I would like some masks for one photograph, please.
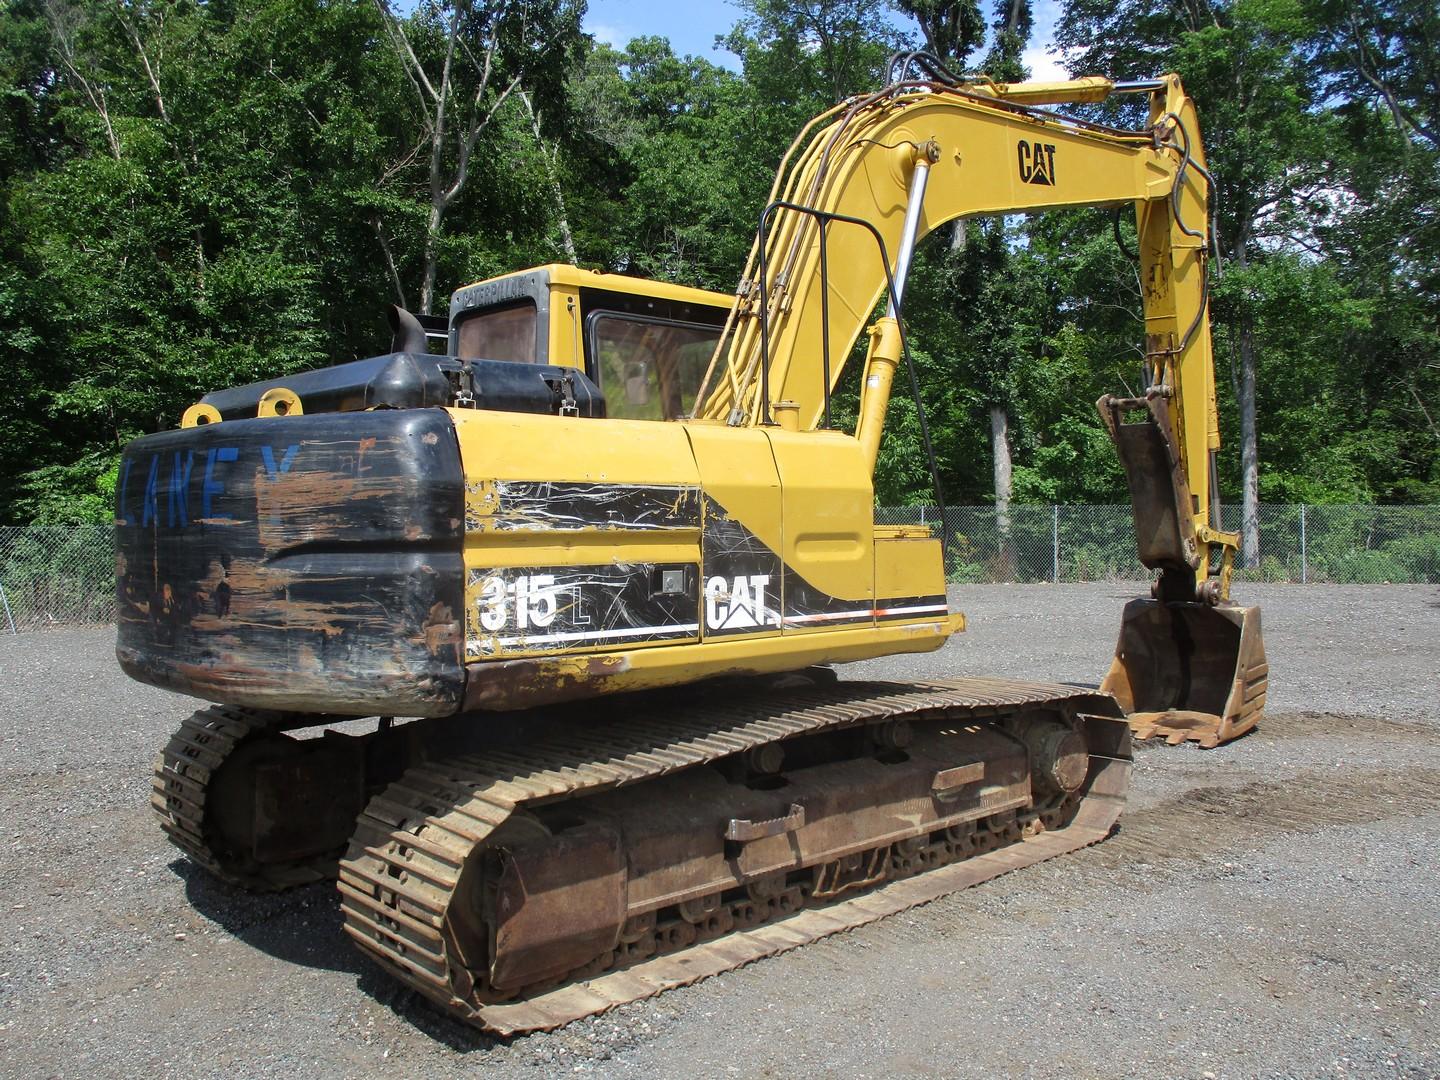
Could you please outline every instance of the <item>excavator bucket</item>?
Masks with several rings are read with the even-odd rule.
[[[1116,447],[1130,490],[1138,553],[1145,566],[1162,571],[1154,599],[1138,599],[1126,605],[1114,660],[1101,688],[1113,694],[1128,715],[1134,738],[1164,737],[1172,746],[1191,739],[1208,749],[1253,729],[1264,708],[1268,670],[1262,639],[1260,609],[1213,601],[1224,596],[1218,577],[1195,589],[1195,573],[1210,555],[1196,542],[1190,482],[1177,448],[1165,395],[1153,388],[1142,398],[1102,397],[1096,405]],[[1125,412],[1144,409],[1146,416],[1142,422],[1125,423]]]
[[[1266,695],[1268,668],[1262,640],[1259,607],[1224,604],[1217,606],[1138,599],[1126,604],[1115,657],[1100,689],[1113,695],[1127,714],[1135,738],[1164,737],[1172,746],[1191,739],[1206,749],[1235,738],[1252,729],[1262,713]]]

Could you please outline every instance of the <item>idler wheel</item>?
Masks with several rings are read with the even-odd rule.
[[[1089,754],[1085,740],[1080,733],[1067,725],[1049,719],[1037,719],[1030,722],[1020,733],[1029,753],[1033,780],[1038,787],[1049,793],[1065,795],[1078,791],[1084,783],[1089,770]]]

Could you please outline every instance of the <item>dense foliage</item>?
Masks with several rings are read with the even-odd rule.
[[[540,261],[559,260],[730,290],[778,158],[804,121],[842,96],[875,86],[891,49],[922,43],[965,69],[1019,78],[1032,24],[1029,0],[1001,0],[992,13],[970,0],[750,0],[722,46],[740,60],[737,73],[648,37],[613,50],[581,32],[582,0],[186,0],[0,0],[0,318],[11,398],[0,416],[0,521],[106,520],[118,448],[136,434],[168,426],[202,391],[374,353],[384,344],[383,302],[441,311],[450,287]],[[1198,101],[1218,187],[1213,306],[1226,439],[1222,475],[1227,497],[1287,501],[1440,501],[1440,13],[1422,0],[1065,0],[1059,40],[1072,71],[1130,77],[1177,69]],[[1013,454],[1016,501],[1119,501],[1124,485],[1091,402],[1138,379],[1139,289],[1109,213],[1090,211],[942,229],[923,246],[905,305],[949,501],[984,502],[995,496],[997,439]],[[877,479],[878,498],[892,505],[928,496],[914,407],[898,399]],[[1254,465],[1242,468],[1242,433],[1255,445]]]

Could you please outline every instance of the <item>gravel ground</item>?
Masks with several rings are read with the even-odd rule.
[[[506,1042],[489,1039],[437,1015],[364,962],[345,942],[330,887],[254,898],[211,883],[163,840],[146,807],[150,760],[192,704],[125,679],[112,661],[113,634],[103,630],[49,631],[0,640],[0,1027],[0,1076],[445,1076],[483,1069],[500,1077],[579,1072],[611,1076],[1409,1076],[1440,1076],[1440,697],[1440,591],[1432,587],[1244,587],[1237,598],[1263,605],[1273,679],[1267,718],[1258,732],[1218,750],[1142,748],[1129,811],[1109,841],[861,929],[554,1032]],[[960,587],[952,597],[971,627],[939,653],[854,664],[844,674],[886,677],[989,674],[1095,683],[1107,663],[1129,585]]]

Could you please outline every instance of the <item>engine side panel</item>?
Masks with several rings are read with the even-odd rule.
[[[877,598],[872,492],[853,438],[835,433],[789,437],[786,459],[794,491],[788,511],[774,433],[708,423],[601,420],[455,410],[454,418],[466,475],[466,710],[516,709],[604,694],[682,684],[718,675],[756,674],[938,648],[964,621],[947,611],[937,540],[915,536],[904,572],[888,566],[886,585],[902,591]],[[792,617],[805,634],[785,634]],[[783,555],[793,548],[799,569]]]
[[[466,476],[466,656],[479,664],[471,679],[486,679],[485,663],[538,654],[588,652],[698,641],[701,485],[684,431],[677,425],[627,420],[600,420],[467,410],[454,413]]]

